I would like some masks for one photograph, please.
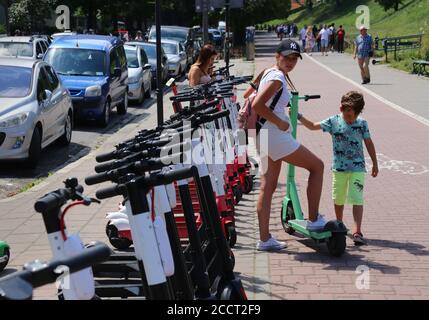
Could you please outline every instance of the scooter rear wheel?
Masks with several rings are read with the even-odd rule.
[[[288,224],[289,220],[295,220],[295,215],[291,200],[290,202],[289,200],[286,210],[286,218],[284,221],[283,216],[284,205],[283,205],[281,210],[280,217],[284,231],[289,234],[291,235],[295,233],[295,229],[294,229]]]
[[[328,238],[326,243],[327,243],[328,250],[331,255],[336,257],[340,257],[345,251],[346,247],[346,234],[344,233],[332,233],[332,234],[331,238]]]
[[[253,178],[254,177],[250,175],[245,177],[245,185],[244,192],[245,194],[249,194],[253,189],[254,183]]]

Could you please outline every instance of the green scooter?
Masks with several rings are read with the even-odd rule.
[[[4,241],[0,241],[0,272],[2,272],[7,265],[9,261],[10,257],[10,249],[9,245],[5,242]]]
[[[307,220],[305,220],[301,207],[295,180],[295,166],[288,164],[287,193],[282,202],[281,217],[282,225],[286,233],[291,235],[297,232],[305,237],[313,239],[318,243],[326,242],[329,253],[334,256],[338,257],[345,253],[347,229],[343,223],[336,220],[331,220],[325,225],[323,229],[315,231],[311,231],[307,230]],[[311,99],[320,99],[320,95],[311,95],[299,96],[299,92],[292,92],[292,96],[290,110],[290,119],[293,129],[292,134],[295,139],[297,134],[298,101],[301,100],[307,101]]]

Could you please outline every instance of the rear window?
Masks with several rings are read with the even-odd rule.
[[[5,42],[0,42],[0,56],[15,56],[28,57],[32,57],[33,55],[33,44],[31,43],[6,42]]]
[[[31,91],[32,69],[30,68],[10,66],[0,66],[0,74],[2,75],[0,78],[0,97],[5,98],[14,98],[25,97],[29,95]]]
[[[125,51],[127,60],[127,64],[128,68],[138,68],[139,66],[138,58],[137,54],[137,50],[133,50],[127,49]]]

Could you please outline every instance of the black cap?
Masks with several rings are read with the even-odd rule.
[[[300,47],[298,43],[297,42],[290,39],[286,39],[281,42],[277,48],[276,52],[280,54],[285,57],[292,54],[298,54],[301,59],[302,59]]]

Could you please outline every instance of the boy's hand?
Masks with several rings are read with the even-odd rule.
[[[372,177],[377,177],[379,172],[378,166],[376,163],[374,166],[373,164],[372,171]]]

